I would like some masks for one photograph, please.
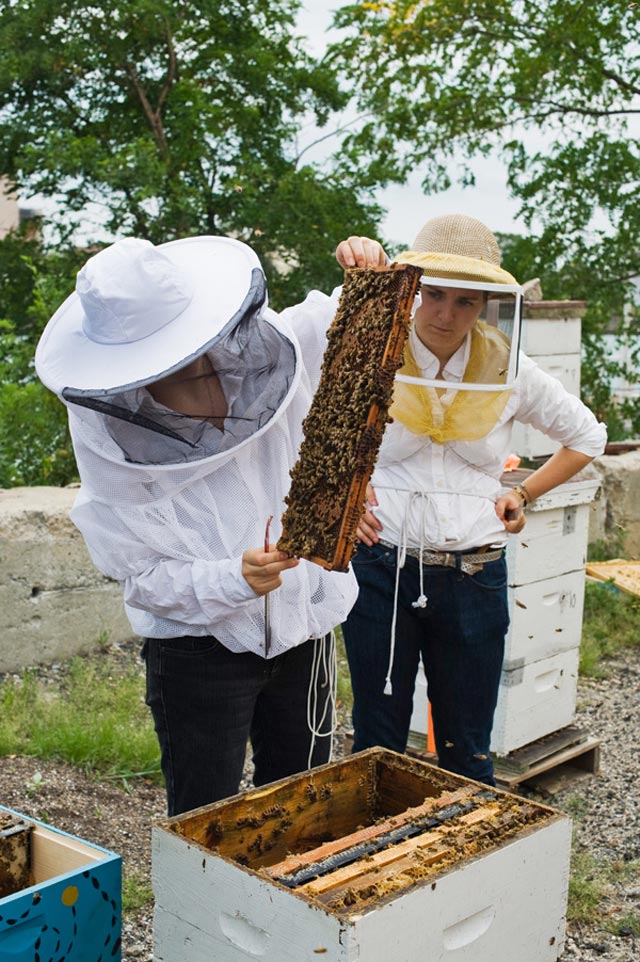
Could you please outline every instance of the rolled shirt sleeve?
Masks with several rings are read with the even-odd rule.
[[[558,379],[541,370],[530,358],[520,355],[519,391],[518,404],[513,416],[515,420],[530,425],[566,447],[590,457],[597,457],[603,453],[607,439],[606,429],[580,399],[567,391]]]

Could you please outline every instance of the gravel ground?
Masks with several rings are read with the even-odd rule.
[[[636,962],[640,956],[640,940],[632,934],[640,919],[640,801],[637,739],[640,728],[640,646],[607,664],[608,676],[605,680],[580,680],[576,723],[602,741],[601,774],[584,776],[559,793],[541,800],[574,816],[577,844],[586,851],[618,881],[609,884],[599,906],[597,921],[570,925],[563,959],[572,962]],[[150,825],[164,814],[164,791],[150,781],[136,780],[126,793],[118,782],[97,779],[71,766],[24,757],[0,757],[1,801],[6,806],[121,854],[126,884],[140,888],[150,885]],[[142,908],[128,914],[123,923],[123,961],[151,962],[152,956],[152,903],[150,898]],[[137,663],[137,643],[114,647],[113,657]],[[335,757],[339,756],[346,723],[343,718],[335,743]],[[56,669],[43,669],[39,674],[55,685]],[[250,765],[245,772],[245,786],[249,783]],[[506,956],[495,962],[518,962]],[[636,923],[625,924],[632,916]]]

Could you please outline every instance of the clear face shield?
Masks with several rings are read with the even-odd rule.
[[[426,276],[422,276],[421,283],[421,297],[427,296],[427,291],[456,289],[482,293],[484,302],[477,321],[470,323],[468,329],[461,328],[463,342],[468,332],[471,336],[470,352],[464,379],[460,381],[446,381],[447,390],[470,392],[501,392],[513,388],[517,374],[521,332],[523,289],[520,285],[501,284]],[[426,378],[408,373],[404,370],[396,374],[396,382],[428,388],[443,388],[443,381],[433,378]],[[439,322],[445,327],[451,325],[449,319]]]

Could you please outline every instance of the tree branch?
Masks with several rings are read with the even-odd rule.
[[[177,69],[177,61],[174,47],[169,29],[167,27],[167,33],[166,37],[169,56],[168,68],[166,81],[160,93],[155,113],[159,116],[167,96],[175,80]]]
[[[567,104],[558,103],[552,100],[536,102],[531,99],[531,103],[538,103],[540,111],[535,111],[531,115],[527,115],[528,119],[538,120],[547,118],[553,114],[565,116],[571,114],[581,116],[604,117],[610,117],[624,115],[631,115],[640,113],[640,108],[603,109],[590,108],[585,105]],[[526,108],[527,98],[517,98],[516,102]]]
[[[135,68],[132,64],[125,62],[125,68],[142,106],[143,110],[151,128],[161,155],[166,158],[169,153],[168,145],[162,119],[162,110],[167,97],[174,83],[177,71],[177,60],[171,34],[167,27],[166,38],[168,53],[168,66],[165,81],[160,91],[155,109],[152,106]]]
[[[359,122],[369,117],[373,116],[373,112],[369,111],[354,118],[343,125],[339,125],[331,131],[324,135],[317,138],[303,148],[297,155],[294,162],[294,166],[297,166],[302,156],[308,151],[320,143],[326,140],[337,136]]]
[[[640,87],[631,83],[621,76],[613,71],[603,67],[603,75],[612,80],[621,88],[633,94],[640,95]]]
[[[144,113],[148,121],[161,154],[165,158],[168,154],[168,146],[165,135],[161,117],[153,109],[133,65],[126,63],[125,68],[140,102],[142,106]]]

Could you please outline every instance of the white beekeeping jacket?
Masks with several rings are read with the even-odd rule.
[[[269,540],[274,544],[281,533],[280,519],[302,436],[302,424],[318,382],[327,329],[338,301],[313,291],[304,303],[277,315],[266,307],[252,321],[261,336],[253,343],[249,328],[213,349],[211,358],[227,398],[229,415],[222,432],[205,422],[178,416],[153,400],[144,388],[136,388],[108,400],[119,409],[114,417],[102,401],[99,410],[67,396],[70,424],[82,485],[71,516],[84,537],[94,563],[102,572],[123,584],[126,610],[134,631],[141,636],[163,638],[190,635],[213,635],[231,651],[264,654],[264,597],[256,595],[240,574],[243,551],[263,545],[266,521],[273,516]],[[303,560],[296,568],[283,572],[283,584],[270,594],[271,657],[314,637],[320,637],[344,620],[358,595],[354,574],[330,572]],[[157,423],[163,433],[140,426],[147,421]],[[255,367],[266,352],[269,362]],[[248,368],[237,367],[241,357]]]

